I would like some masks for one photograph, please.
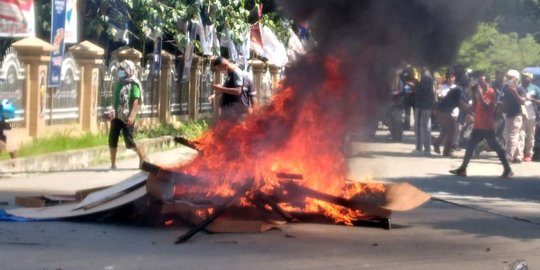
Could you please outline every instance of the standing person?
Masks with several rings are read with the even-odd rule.
[[[411,126],[411,112],[412,110],[414,115],[415,99],[415,85],[416,87],[415,71],[413,67],[408,64],[404,69],[401,75],[402,88],[403,102],[404,113],[403,130],[410,130]]]
[[[533,74],[529,72],[523,72],[524,78],[522,83],[522,87],[527,91],[527,101],[525,101],[525,107],[527,112],[523,119],[524,123],[525,139],[524,154],[523,161],[528,162],[532,161],[533,151],[533,147],[535,142],[536,120],[536,104],[534,101],[540,99],[540,88],[532,83],[533,79]]]
[[[134,142],[134,132],[138,109],[141,104],[142,94],[141,84],[136,78],[135,74],[136,68],[134,62],[127,60],[123,60],[120,64],[117,72],[118,80],[114,90],[113,103],[114,113],[111,117],[110,131],[108,140],[111,162],[111,169],[116,169],[116,158],[118,142],[121,131],[125,142],[126,149],[133,149],[137,154],[141,164],[146,158],[144,151]]]
[[[444,145],[443,156],[454,157],[454,144],[457,127],[457,121],[454,112],[459,108],[466,108],[467,105],[463,98],[464,92],[461,86],[453,84],[453,86],[435,107],[434,113],[434,117],[441,127],[441,131],[438,137],[433,141],[434,151],[437,153],[441,153],[440,148],[441,144]],[[448,78],[456,78],[452,70],[450,70],[447,75]]]
[[[516,70],[509,70],[507,73],[507,83],[506,81],[501,96],[503,107],[503,111],[505,115],[506,152],[508,161],[520,164],[523,150],[519,148],[520,134],[523,123],[523,119],[521,107],[525,103],[526,95],[525,89],[519,85],[520,73]]]
[[[12,103],[12,102],[7,99],[3,99],[0,103],[0,152],[4,150],[8,151],[10,158],[12,159],[16,158],[16,150],[8,146],[8,133],[12,130],[10,123],[5,120],[14,118],[15,114],[15,108]]]
[[[421,152],[427,155],[431,155],[431,119],[430,119],[435,100],[434,85],[434,80],[430,72],[427,68],[424,68],[415,94],[415,120],[416,142],[416,147],[415,152]]]
[[[219,105],[218,117],[221,119],[236,120],[240,119],[242,115],[248,113],[248,107],[245,106],[242,101],[242,93],[244,78],[242,70],[225,58],[220,56],[213,60],[212,66],[214,67],[219,71],[225,73],[225,79],[223,85],[214,84],[213,87],[216,97],[221,94],[221,99]]]
[[[467,176],[466,170],[476,147],[481,141],[485,139],[490,147],[495,151],[504,168],[502,175],[502,177],[511,177],[513,173],[506,157],[503,149],[500,144],[496,141],[495,132],[495,125],[494,116],[496,100],[496,96],[495,92],[488,84],[486,80],[478,82],[476,80],[472,82],[472,91],[473,105],[475,113],[473,128],[470,138],[467,144],[466,151],[463,161],[460,167],[449,171],[451,173],[460,176]]]

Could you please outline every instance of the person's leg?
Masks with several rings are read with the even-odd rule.
[[[415,119],[414,123],[416,140],[415,149],[417,151],[421,151],[420,136],[420,120],[421,114],[419,109],[415,109],[414,111]]]
[[[426,153],[430,154],[431,152],[431,110],[425,109],[421,109],[423,120],[422,118],[423,123],[422,124],[423,132],[422,141],[424,149],[422,150]]]
[[[118,141],[119,137],[122,128],[123,122],[122,124],[121,120],[115,118],[111,121],[110,125],[110,129],[108,141],[111,163],[111,167],[112,169],[116,168],[116,158]]]
[[[448,133],[447,137],[444,143],[444,147],[443,154],[445,156],[451,156],[453,152],[454,147],[455,135],[456,135],[457,123],[455,119],[449,114],[447,116],[448,126],[447,124]]]
[[[521,116],[517,117],[509,118],[506,118],[505,123],[506,145],[506,152],[507,158],[509,161],[513,161],[515,156],[515,152],[517,148],[518,144],[519,134],[519,128],[517,128],[517,124],[518,118],[521,118]]]
[[[474,150],[479,143],[484,139],[484,133],[482,130],[474,129],[473,130],[469,140],[466,149],[465,155],[462,162],[461,166],[455,171],[460,172],[465,172],[468,165],[472,157]]]
[[[493,149],[496,153],[504,168],[503,176],[509,176],[512,172],[509,162],[507,158],[504,150],[501,145],[497,142],[495,131],[491,131],[486,134],[485,138],[487,143],[491,149]]]
[[[524,160],[527,161],[531,161],[530,159],[532,156],[533,149],[535,138],[534,139],[535,133],[535,129],[536,123],[534,119],[526,119],[524,123],[525,138],[524,153]]]
[[[444,118],[444,114],[442,112],[435,110],[433,114],[439,126],[440,131],[438,137],[434,138],[433,143],[434,148],[435,152],[440,153],[440,146],[441,144],[444,140],[446,136],[447,132],[446,122]]]
[[[139,158],[140,166],[142,163],[142,161],[146,160],[146,156],[144,150],[135,143],[134,138],[134,132],[135,128],[134,127],[134,123],[128,127],[126,126],[123,127],[122,131],[125,143],[127,149],[131,149],[135,151]]]

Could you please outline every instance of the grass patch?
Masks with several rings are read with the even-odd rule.
[[[21,145],[16,154],[21,158],[44,154],[102,146],[106,146],[108,142],[108,133],[104,134],[94,134],[88,133],[75,135],[70,132],[64,132],[62,133],[56,133],[50,136],[42,138],[34,138],[31,142]],[[201,120],[188,122],[179,126],[175,126],[171,124],[161,124],[156,127],[144,127],[139,129],[136,136],[136,140],[147,138],[155,138],[165,136],[173,136],[180,135],[192,139],[199,136],[209,128],[205,120]],[[0,154],[0,160],[9,159],[9,155],[5,151]]]

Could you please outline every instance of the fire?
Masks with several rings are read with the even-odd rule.
[[[346,128],[343,120],[347,117],[346,112],[335,107],[350,101],[350,94],[344,90],[347,79],[339,67],[339,59],[329,57],[325,62],[325,75],[324,82],[309,93],[296,91],[296,86],[289,85],[281,88],[273,98],[270,105],[262,108],[243,121],[236,123],[221,121],[197,141],[200,148],[200,155],[188,163],[179,165],[175,170],[199,177],[201,181],[200,185],[177,188],[176,193],[192,192],[203,193],[207,196],[232,196],[236,189],[250,179],[254,179],[254,188],[269,194],[280,188],[283,179],[276,176],[282,172],[301,175],[303,179],[297,181],[300,185],[330,194],[347,198],[366,191],[366,185],[346,183],[345,176],[347,171],[345,159],[342,153]],[[337,222],[349,224],[357,217],[361,216],[361,212],[348,209],[315,199],[305,198],[302,207],[280,204],[286,211],[298,211],[312,213],[323,213]],[[374,190],[384,191],[383,185],[372,184]]]

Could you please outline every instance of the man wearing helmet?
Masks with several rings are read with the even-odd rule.
[[[138,109],[141,104],[141,84],[136,78],[135,74],[136,68],[133,61],[125,60],[120,63],[118,70],[118,81],[115,86],[113,96],[114,100],[113,104],[114,110],[114,114],[111,121],[109,137],[108,141],[109,145],[111,161],[111,169],[116,169],[116,157],[118,141],[121,131],[124,138],[125,144],[127,149],[133,149],[137,154],[141,162],[146,158],[143,150],[137,146],[134,140],[134,127],[137,116]]]

